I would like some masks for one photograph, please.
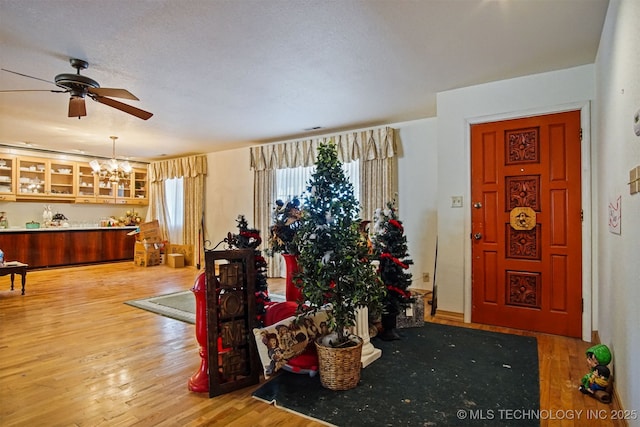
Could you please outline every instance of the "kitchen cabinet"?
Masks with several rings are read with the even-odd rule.
[[[148,205],[147,189],[147,173],[146,169],[134,168],[128,178],[122,178],[116,183],[112,183],[94,174],[92,169],[88,163],[78,163],[78,172],[77,177],[78,193],[75,199],[75,203],[95,203],[129,205]]]
[[[88,163],[79,163],[77,171],[77,192],[75,202],[78,203],[96,203],[96,180],[93,174],[93,170]]]
[[[135,204],[148,205],[148,176],[147,169],[140,169],[134,168],[133,173],[133,192],[132,196]]]
[[[77,192],[77,187],[74,177],[77,173],[77,166],[75,162],[63,160],[55,160],[31,157],[18,157],[16,163],[17,187],[16,196],[16,200],[32,199],[61,200],[73,200]]]
[[[15,201],[16,199],[15,195],[16,189],[16,176],[15,172],[16,158],[9,156],[0,157],[0,201]]]
[[[116,184],[106,182],[94,173],[88,161],[76,159],[22,155],[0,149],[0,202],[22,201],[55,202],[94,203],[144,206],[148,204],[148,174],[145,165],[141,163],[134,164],[134,168],[127,178],[123,178]]]

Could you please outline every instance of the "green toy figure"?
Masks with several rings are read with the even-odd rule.
[[[611,362],[612,358],[611,352],[607,346],[603,344],[597,344],[586,351],[587,364],[591,370],[582,379],[579,388],[581,392],[595,398],[604,403],[611,403],[612,382],[609,368],[606,366]]]

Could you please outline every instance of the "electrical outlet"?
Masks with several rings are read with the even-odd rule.
[[[430,274],[428,272],[424,272],[422,276],[423,278],[423,282],[429,282],[430,280]]]
[[[463,207],[463,196],[452,196],[451,199],[451,207],[454,208],[458,208]]]

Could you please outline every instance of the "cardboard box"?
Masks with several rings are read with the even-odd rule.
[[[194,258],[193,249],[192,245],[184,245],[168,244],[165,248],[165,253],[167,256],[171,254],[182,254],[184,258],[184,265],[193,265]]]
[[[142,267],[148,267],[160,264],[160,250],[155,248],[155,245],[141,242],[135,242],[134,255],[134,265]]]
[[[167,254],[167,265],[170,267],[175,268],[179,268],[184,267],[184,258],[183,254],[175,253],[171,253],[173,254]]]
[[[160,229],[158,220],[152,221],[140,224],[137,230],[127,234],[136,236],[136,240],[140,242],[155,243],[161,242]]]

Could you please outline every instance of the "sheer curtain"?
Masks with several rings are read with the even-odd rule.
[[[205,178],[207,174],[207,159],[205,155],[199,155],[153,162],[148,166],[150,191],[149,200],[149,208],[147,221],[158,219],[163,238],[168,240],[170,236],[169,224],[171,223],[170,209],[166,204],[167,198],[165,180],[182,178],[182,191],[183,195],[182,206],[183,215],[181,239],[183,245],[191,245],[194,250],[194,262],[198,268],[204,258],[204,251],[202,241],[204,212]]]
[[[262,232],[264,250],[268,237],[268,231],[271,224],[271,214],[276,198],[276,170],[306,166],[311,166],[315,164],[318,145],[331,141],[336,144],[339,158],[343,164],[349,163],[353,160],[359,160],[359,197],[361,208],[360,216],[364,219],[371,219],[376,208],[385,206],[386,202],[394,199],[397,194],[396,152],[394,130],[389,126],[345,133],[313,139],[300,140],[250,147],[251,167],[254,171],[254,216],[257,225]],[[280,257],[267,257],[268,264],[268,276],[273,277],[280,275],[279,261]]]
[[[165,200],[168,237],[169,242],[177,244],[183,244],[184,205],[183,178],[173,178],[165,180]]]
[[[307,184],[312,174],[315,170],[315,166],[306,166],[308,167],[289,168],[276,170],[276,197],[274,201],[278,199],[285,201],[297,196],[301,196],[306,190]],[[342,168],[346,176],[354,186],[354,197],[359,200],[360,188],[360,169],[358,160],[354,160],[343,164]]]

